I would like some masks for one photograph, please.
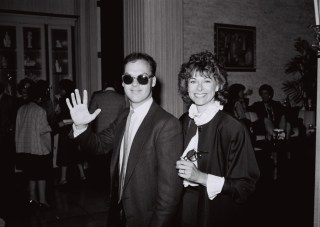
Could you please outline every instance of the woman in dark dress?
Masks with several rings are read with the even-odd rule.
[[[183,64],[179,73],[179,90],[184,101],[191,105],[188,112],[181,117],[184,134],[184,152],[182,158],[176,164],[178,175],[184,179],[185,190],[182,203],[182,217],[181,226],[196,226],[200,227],[211,226],[239,226],[240,220],[244,210],[242,205],[255,190],[255,185],[260,175],[248,131],[244,125],[229,115],[221,111],[225,102],[225,91],[227,84],[226,75],[218,64],[213,54],[207,51],[192,55],[187,63]]]
[[[83,155],[79,152],[78,145],[75,140],[69,138],[69,134],[72,128],[72,125],[70,113],[66,103],[66,98],[71,98],[71,93],[74,91],[75,87],[74,83],[70,80],[64,79],[59,82],[60,90],[60,97],[58,101],[58,108],[57,119],[59,127],[58,131],[59,135],[58,143],[57,158],[57,164],[61,169],[60,179],[58,184],[63,185],[67,183],[67,169],[73,165],[77,165],[80,174],[80,180],[85,180],[86,178],[82,164],[83,160]]]

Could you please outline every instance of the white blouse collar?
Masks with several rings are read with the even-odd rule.
[[[197,126],[202,125],[207,123],[215,116],[218,111],[223,109],[223,106],[218,101],[214,101],[211,105],[208,105],[207,109],[202,113],[201,114],[199,113],[195,104],[192,104],[189,109],[189,117],[193,119],[194,119],[195,123]]]

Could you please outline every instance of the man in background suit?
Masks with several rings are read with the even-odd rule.
[[[103,90],[99,91],[93,93],[90,103],[89,108],[89,112],[92,113],[97,109],[101,109],[101,113],[97,117],[92,123],[93,131],[97,133],[101,132],[101,131],[109,126],[118,116],[126,107],[126,102],[124,96],[116,92],[114,82],[111,81],[104,84]]]
[[[98,133],[104,129],[109,127],[110,125],[119,115],[126,107],[126,102],[124,96],[116,92],[115,85],[114,81],[110,81],[105,83],[102,90],[94,92],[91,99],[89,107],[89,112],[92,113],[97,109],[101,109],[101,112],[91,124],[93,132]],[[99,154],[101,155],[92,154],[88,155],[87,159],[89,168],[88,169],[88,178],[99,187],[105,187],[108,191],[110,182],[109,175],[109,168],[111,156],[111,148],[109,154]]]
[[[182,191],[182,180],[176,175],[175,163],[180,157],[182,153],[182,133],[179,121],[153,101],[152,94],[152,89],[156,84],[156,63],[151,56],[141,53],[132,53],[124,59],[124,74],[122,78],[124,90],[129,100],[130,108],[125,110],[109,127],[98,134],[94,134],[87,126],[102,110],[98,109],[90,115],[87,108],[87,92],[83,91],[83,103],[78,90],[71,96],[72,104],[67,98],[67,102],[74,124],[74,134],[81,146],[99,153],[107,152],[113,143],[113,149],[110,167],[111,184],[110,193],[111,201],[108,224],[110,226],[142,227],[147,226],[174,226],[173,221],[176,215]]]

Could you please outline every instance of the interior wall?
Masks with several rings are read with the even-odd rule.
[[[76,14],[76,10],[75,5],[77,1],[78,0],[1,0],[0,3],[0,7],[1,9],[22,11],[35,12],[47,13],[58,14],[75,15]]]
[[[214,51],[214,23],[221,23],[239,25],[252,26],[256,27],[256,72],[228,72],[230,84],[235,83],[242,83],[248,88],[253,89],[253,94],[250,98],[250,103],[259,100],[258,89],[262,83],[270,84],[275,90],[274,100],[281,100],[285,98],[285,95],[281,89],[283,81],[291,80],[293,77],[284,73],[285,64],[297,53],[294,48],[294,42],[296,38],[300,37],[313,43],[313,32],[308,26],[315,23],[314,14],[313,1],[303,0],[271,0],[267,1],[263,0],[244,0],[240,1],[230,0],[218,1],[220,0],[184,0],[183,8],[184,16],[183,27],[184,31],[183,35],[184,41],[184,61],[187,61],[190,55],[204,50]]]

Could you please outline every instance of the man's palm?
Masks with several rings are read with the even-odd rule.
[[[73,121],[76,126],[83,126],[88,124],[95,119],[97,115],[101,112],[101,109],[97,109],[93,114],[90,114],[88,110],[87,100],[87,92],[85,89],[83,92],[83,102],[81,102],[81,98],[78,90],[76,88],[75,93],[71,93],[72,106],[69,99],[66,100],[66,102],[70,111],[70,114]]]

